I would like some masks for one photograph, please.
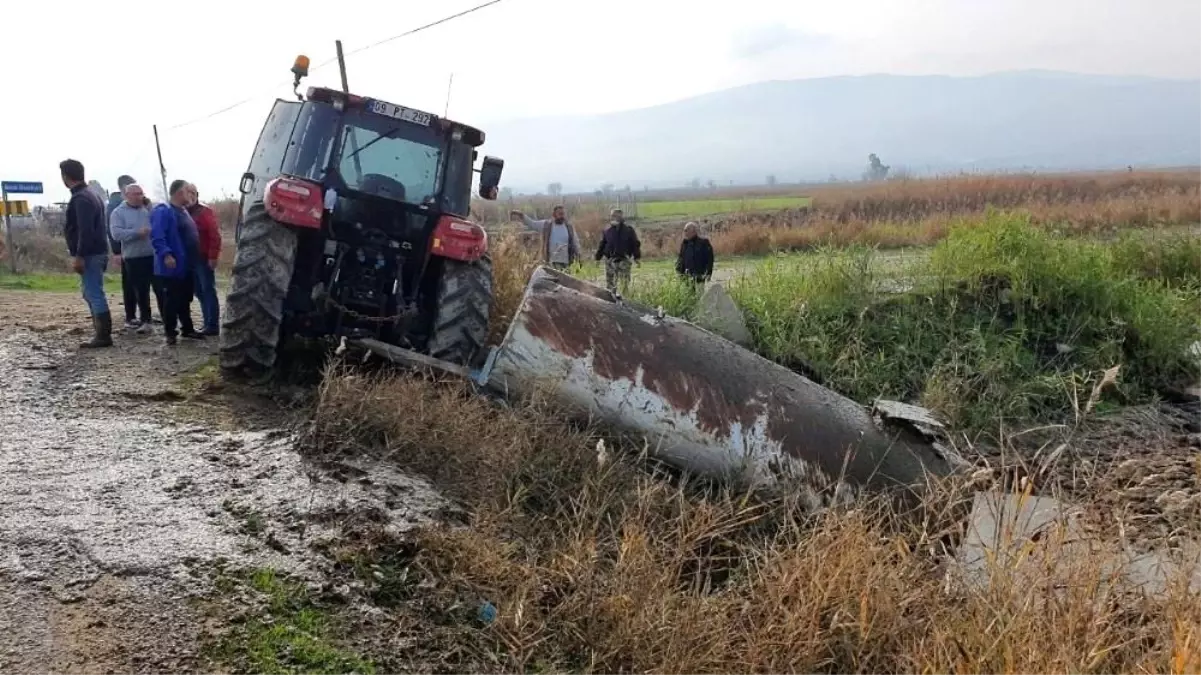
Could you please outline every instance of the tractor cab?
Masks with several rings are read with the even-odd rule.
[[[245,231],[286,240],[291,271],[283,299],[259,300],[259,305],[281,305],[278,341],[289,336],[371,338],[426,351],[432,355],[461,363],[477,352],[484,332],[491,291],[491,270],[485,230],[469,220],[473,174],[479,172],[479,197],[495,200],[504,161],[485,156],[478,170],[473,168],[485,136],[479,129],[390,102],[317,86],[299,94],[300,78],[307,75],[308,59],[299,56],[293,68],[297,101],[278,99],[265,123],[239,188],[243,196],[238,238],[239,256],[246,250],[246,284],[255,283],[249,271],[258,261]],[[245,345],[227,348],[227,363],[274,361],[264,354],[260,361]],[[473,288],[469,312],[457,304],[463,283]],[[235,260],[235,285],[239,285],[239,269]],[[470,327],[456,328],[464,320]]]

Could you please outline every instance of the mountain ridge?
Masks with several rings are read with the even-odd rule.
[[[659,186],[681,185],[693,179],[761,183],[769,173],[786,182],[858,177],[872,151],[888,164],[920,174],[964,170],[1089,170],[1128,166],[1201,165],[1201,80],[1083,74],[1054,71],[1007,71],[979,76],[874,74],[757,82],[654,106],[594,115],[547,116],[495,123],[488,129],[488,153],[508,157],[508,184],[522,191],[541,191],[550,182],[560,182],[569,190],[592,190],[604,183]]]

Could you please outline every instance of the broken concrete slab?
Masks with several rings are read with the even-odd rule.
[[[696,324],[741,346],[751,346],[752,337],[742,312],[721,283],[711,283],[705,290],[699,302],[695,319]]]
[[[982,492],[975,495],[966,533],[959,550],[959,561],[972,573],[983,573],[988,564],[1009,565],[1028,552],[1029,543],[1053,535],[1059,535],[1062,541],[1077,534],[1075,524],[1076,515],[1055,498],[993,492]]]
[[[962,579],[969,587],[982,588],[1003,574],[1007,582],[1042,588],[1062,588],[1072,583],[1097,582],[1155,595],[1167,592],[1173,583],[1187,579],[1190,591],[1201,592],[1201,544],[1191,544],[1173,551],[1133,552],[1116,542],[1104,541],[1086,535],[1079,523],[1080,509],[1066,505],[1054,498],[1010,493],[984,492],[976,494],[964,538],[958,550],[956,561]]]

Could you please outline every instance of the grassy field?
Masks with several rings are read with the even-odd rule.
[[[718,193],[720,201],[812,199],[806,209],[785,208],[742,210],[711,218],[705,232],[721,255],[761,255],[779,251],[809,250],[824,246],[870,245],[885,248],[929,246],[945,238],[952,227],[963,222],[979,222],[989,209],[1028,213],[1033,223],[1045,229],[1083,235],[1109,234],[1128,229],[1150,229],[1201,223],[1201,171],[1149,171],[1070,175],[1017,174],[952,176],[942,178],[828,185],[806,188],[804,196],[788,194],[785,186],[766,194],[752,189],[741,196],[726,189]],[[587,249],[593,245],[605,225],[610,204],[598,202],[594,197],[562,198],[531,197],[519,202],[475,202],[472,213],[483,223],[498,226],[508,222],[508,208],[521,208],[531,215],[548,216],[553,203],[563,202]],[[704,220],[692,214],[658,218],[638,224],[646,257],[673,256],[678,245],[679,227],[686,220]],[[657,204],[689,204],[671,209],[686,213],[705,198],[685,199],[683,190],[671,201],[639,203],[639,213],[654,213]]]
[[[967,583],[945,567],[937,543],[962,486],[936,484],[916,514],[867,497],[846,508],[811,514],[787,497],[737,493],[658,474],[637,461],[641,446],[568,422],[544,401],[494,406],[457,384],[333,369],[328,371],[320,392],[311,447],[319,455],[372,454],[429,479],[464,509],[464,525],[428,527],[403,540],[368,526],[341,540],[336,555],[347,575],[366,587],[378,610],[377,619],[353,629],[379,637],[353,657],[381,671],[411,668],[452,672],[1197,672],[1201,667],[1201,596],[1181,577],[1164,595],[1127,594],[1113,584],[1123,544],[1103,540],[1086,557],[1071,553],[1055,534],[1025,548],[1026,562],[991,560],[982,583]],[[923,402],[947,418],[958,435],[1023,453],[996,429],[1077,428],[1087,419],[1156,398],[1161,388],[1198,381],[1198,367],[1184,351],[1200,334],[1201,258],[1196,235],[1085,239],[1049,232],[1023,215],[993,214],[981,222],[950,229],[945,240],[904,262],[861,246],[770,258],[747,267],[731,284],[732,295],[750,319],[756,352],[803,371],[863,403],[882,395]],[[683,317],[694,311],[695,291],[647,265],[629,295]],[[496,259],[497,317],[512,314],[534,260],[502,242]],[[916,281],[911,292],[878,293],[878,281],[901,277]],[[288,654],[259,641],[261,664]],[[603,439],[611,455],[628,461],[599,461],[596,444]],[[1121,366],[1115,388],[1100,386],[1113,366]],[[1032,480],[1013,488],[1021,499],[1037,488]],[[1072,456],[1065,471],[1080,474],[1083,460]],[[1055,493],[1051,478],[1041,478],[1038,491]],[[1106,490],[1083,498],[1106,505]],[[495,618],[481,619],[484,603],[495,609]],[[1101,505],[1114,518],[1134,517]]]
[[[8,272],[0,272],[0,290],[16,290],[62,292],[80,292],[80,283],[79,276],[68,272],[33,272],[14,275]],[[120,294],[120,275],[110,273],[105,276],[105,287],[110,294],[114,292]]]
[[[638,203],[638,219],[643,220],[680,219],[697,219],[746,211],[782,210],[807,206],[812,202],[807,196],[780,196],[776,197],[752,197],[737,199],[700,199],[669,201],[650,201]]]
[[[773,258],[743,269],[732,279],[731,294],[749,316],[758,351],[771,359],[799,368],[865,404],[878,397],[920,401],[962,427],[983,429],[1002,418],[1022,422],[1063,421],[1072,412],[1065,392],[1083,389],[1106,369],[1121,364],[1123,375],[1117,400],[1128,402],[1148,401],[1165,389],[1196,383],[1201,377],[1184,352],[1201,333],[1201,238],[1187,231],[1153,238],[1131,234],[1113,241],[1083,240],[1046,233],[1021,216],[995,216],[984,224],[954,229],[946,240],[925,253],[900,256],[857,247]],[[670,278],[649,278],[632,286],[630,296],[664,306],[677,315],[689,316],[696,296]],[[880,294],[881,288],[908,289],[912,292]]]

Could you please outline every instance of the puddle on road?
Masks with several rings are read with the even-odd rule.
[[[270,566],[308,577],[321,562],[307,550],[312,543],[334,532],[342,519],[367,513],[399,531],[424,523],[445,504],[429,484],[391,469],[366,465],[351,468],[354,477],[342,482],[317,469],[297,455],[294,436],[280,431],[224,433],[193,426],[172,426],[137,418],[138,402],[127,406],[86,404],[89,397],[74,396],[79,387],[55,377],[59,365],[74,357],[64,352],[34,347],[20,335],[0,336],[0,539],[0,575],[56,587],[89,583],[103,574],[173,576],[186,573],[186,563],[225,560],[237,566]],[[85,386],[103,388],[103,380]]]

